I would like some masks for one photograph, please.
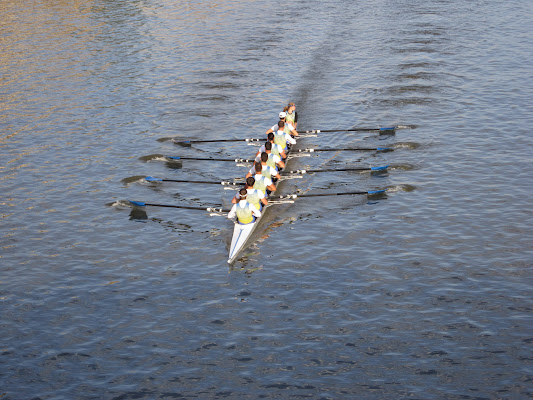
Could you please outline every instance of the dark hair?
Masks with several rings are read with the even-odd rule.
[[[251,176],[246,179],[246,184],[251,187],[254,186],[255,183],[255,179]]]
[[[269,150],[269,152],[272,148],[272,144],[271,142],[267,142],[266,144],[265,142],[265,150]]]
[[[260,157],[262,162],[266,162],[267,161],[269,156],[268,155],[266,152],[262,152]]]
[[[268,133],[267,137],[269,141],[274,139],[274,134],[275,133],[271,132],[269,133]]]
[[[285,126],[285,122],[283,121],[279,121],[278,123],[278,127],[283,128]]]
[[[262,170],[262,165],[261,163],[257,163],[256,161],[255,166],[255,171],[257,172],[261,172]]]
[[[247,194],[247,190],[245,188],[241,188],[243,189],[240,189],[239,194],[241,196],[241,200],[244,197],[245,198]]]

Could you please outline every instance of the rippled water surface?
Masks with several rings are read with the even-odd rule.
[[[173,398],[454,399],[521,399],[533,397],[532,310],[531,126],[533,122],[532,7],[529,1],[303,1],[90,1],[0,1],[2,50],[0,54],[0,304],[1,308],[0,399],[169,399]],[[297,148],[393,147],[393,152],[325,152],[290,159],[290,170],[390,165],[388,173],[330,172],[310,174],[280,183],[280,193],[319,193],[387,189],[385,197],[349,196],[302,198],[291,204],[271,206],[252,242],[231,267],[226,262],[233,224],[227,218],[200,211],[157,207],[131,208],[127,199],[159,204],[229,207],[234,191],[215,185],[145,182],[145,176],[187,180],[224,180],[244,176],[247,168],[232,163],[196,161],[171,162],[165,156],[250,158],[258,148],[243,142],[222,142],[181,147],[170,139],[262,138],[288,100],[296,102],[300,130],[400,126],[395,135],[360,132],[323,133],[298,140]]]

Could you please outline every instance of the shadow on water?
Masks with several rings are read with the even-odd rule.
[[[128,219],[133,220],[147,220],[148,218],[148,216],[146,210],[143,209],[138,207],[133,207],[129,215],[130,218]]]

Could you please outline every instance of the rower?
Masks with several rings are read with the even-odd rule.
[[[277,169],[280,170],[284,168],[285,168],[285,164],[282,160],[280,156],[273,153],[272,150],[273,144],[269,142],[267,142],[264,146],[264,151],[262,151],[268,154],[268,156],[267,165]],[[257,157],[255,161],[258,161]]]
[[[236,215],[237,219],[237,223],[244,225],[249,224],[255,222],[255,219],[261,217],[261,212],[251,203],[247,201],[247,190],[243,187],[239,192],[240,198],[239,202],[233,205],[233,206],[228,214],[228,218],[233,219]]]
[[[254,176],[255,182],[253,187],[261,191],[266,195],[267,190],[271,191],[271,192],[276,190],[276,187],[270,178],[266,177],[262,173],[263,168],[261,163],[255,163],[254,166],[255,170],[255,174]]]
[[[289,102],[288,106],[284,110],[286,113],[285,122],[291,124],[294,128],[296,131],[297,127],[297,122],[298,118],[296,110],[296,106],[294,102]]]
[[[246,179],[246,183],[245,188],[247,192],[247,198],[246,196],[247,201],[251,203],[261,212],[263,205],[266,206],[268,202],[263,192],[257,189],[254,189],[255,179],[251,176]],[[241,199],[239,191],[232,199],[232,203],[234,204],[238,203]]]
[[[279,113],[279,115],[280,121],[278,121],[278,125],[275,125],[266,131],[267,136],[269,132],[274,132],[279,129],[279,122],[284,122],[284,131],[288,134],[293,136],[298,136],[298,133],[295,129],[293,125],[287,122],[286,121],[286,117],[287,113],[283,111]]]
[[[269,158],[269,155],[265,152],[263,152],[259,158],[259,160],[256,159],[255,163],[260,163],[262,167],[262,169],[261,173],[266,177],[272,180],[273,180],[273,178],[279,179],[280,177],[276,167],[269,166],[267,163]],[[251,177],[255,172],[255,164],[250,170],[246,176],[246,178]]]
[[[283,150],[282,147],[274,143],[274,134],[275,133],[271,132],[267,135],[267,142],[266,141],[265,145],[261,146],[260,150],[257,152],[256,157],[259,157],[261,153],[266,151],[266,145],[269,141],[270,142],[272,146],[271,148],[271,152],[275,155],[279,156],[282,159],[286,159],[286,154]]]
[[[296,144],[296,140],[289,134],[285,132],[285,122],[283,121],[279,121],[278,124],[278,129],[274,135],[274,142],[282,147],[284,151],[287,150],[287,144]]]

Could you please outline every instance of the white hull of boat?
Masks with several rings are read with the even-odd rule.
[[[230,247],[228,263],[232,263],[246,243],[251,235],[259,219],[257,219],[252,223],[246,224],[244,225],[237,223],[234,224],[234,228],[231,245]]]

